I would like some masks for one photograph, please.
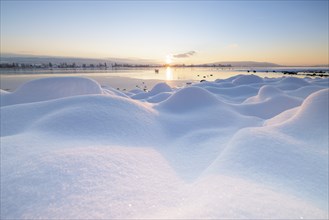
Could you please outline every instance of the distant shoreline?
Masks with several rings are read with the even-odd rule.
[[[247,74],[265,73],[266,74],[274,73],[293,76],[295,75],[309,77],[329,77],[329,68],[323,67],[259,67],[235,67],[201,66],[141,66],[107,67],[103,66],[85,67],[68,67],[64,68],[52,67],[45,67],[40,66],[36,67],[24,68],[19,67],[11,68],[0,68],[0,75],[6,75],[37,74],[65,74],[104,73],[115,73],[136,70],[138,72],[142,70],[155,72],[153,73],[158,75],[159,69],[162,73],[169,67],[174,70],[185,69],[190,69],[190,71],[201,72],[205,70],[210,70],[214,72],[230,71],[237,72],[243,72]]]

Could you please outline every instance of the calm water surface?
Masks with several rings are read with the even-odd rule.
[[[160,81],[165,81],[172,86],[183,85],[188,81],[195,82],[202,80],[213,81],[217,79],[225,79],[238,74],[253,74],[263,77],[281,77],[284,75],[278,71],[287,70],[292,70],[304,71],[312,69],[311,67],[300,67],[278,68],[208,68],[201,68],[197,67],[191,68],[186,67],[186,68],[165,67],[163,68],[159,68],[157,73],[154,68],[140,68],[118,69],[97,70],[83,69],[71,69],[65,70],[61,69],[47,70],[0,70],[1,84],[0,89],[13,90],[22,84],[30,80],[47,77],[62,76],[82,76],[91,78],[99,82],[100,84],[114,87],[130,89],[134,88],[136,83],[142,83],[142,81],[148,82],[150,87],[152,86]],[[318,69],[322,69],[327,72],[329,68],[315,68]],[[299,77],[306,77],[304,76],[296,76]],[[253,70],[257,71],[254,73]]]

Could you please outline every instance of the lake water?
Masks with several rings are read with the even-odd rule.
[[[91,78],[97,81],[102,85],[117,88],[129,90],[138,86],[141,87],[146,87],[149,89],[157,83],[161,81],[165,81],[172,86],[184,86],[188,82],[197,82],[201,80],[213,81],[217,79],[224,79],[239,74],[253,74],[263,77],[271,77],[275,78],[284,76],[278,71],[283,71],[287,70],[300,72],[310,70],[324,70],[328,75],[328,68],[295,67],[283,68],[216,68],[218,67],[210,68],[193,67],[195,68],[163,67],[165,68],[159,68],[157,73],[154,68],[140,68],[96,70],[86,69],[71,69],[65,70],[61,69],[47,70],[0,70],[1,83],[0,88],[6,90],[12,91],[22,84],[30,80],[47,77],[62,76],[82,76]],[[297,76],[298,77],[306,77],[304,76]],[[257,71],[254,73],[253,70]]]

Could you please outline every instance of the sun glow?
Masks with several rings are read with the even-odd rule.
[[[172,55],[167,55],[166,58],[166,64],[168,64],[168,65],[172,63]]]
[[[173,80],[173,73],[170,67],[167,67],[166,70],[166,80],[171,81],[169,80]]]

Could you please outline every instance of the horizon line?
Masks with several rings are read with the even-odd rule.
[[[58,55],[27,54],[19,53],[2,53],[0,50],[0,58],[4,57],[7,58],[41,58],[48,59],[46,58],[63,59],[77,59],[77,60],[81,59],[81,60],[85,59],[89,60],[98,61],[103,60],[101,61],[107,60],[113,62],[122,62],[123,65],[126,62],[136,62],[141,61],[145,63],[146,62],[150,62],[146,64],[153,65],[164,65],[167,63],[157,61],[155,60],[145,58],[129,57],[121,58],[123,57],[86,57]],[[286,65],[269,61],[242,60],[234,61],[230,60],[232,61],[218,61],[203,63],[190,63],[188,64],[183,62],[174,64],[172,65],[203,65],[218,64],[216,65],[223,63],[223,64],[232,63],[257,63],[272,64],[283,67],[293,67],[322,66],[329,67],[329,63],[325,64],[314,64],[298,65],[294,64]],[[117,61],[114,60],[117,59]]]

